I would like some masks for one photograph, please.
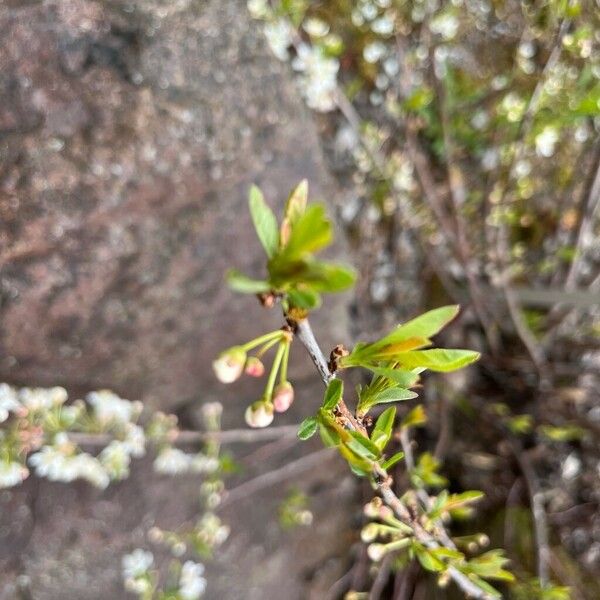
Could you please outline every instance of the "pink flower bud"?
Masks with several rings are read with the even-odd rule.
[[[260,400],[259,400],[248,407],[245,413],[245,420],[249,427],[256,428],[262,428],[266,427],[272,423],[274,417],[273,412],[273,404]]]
[[[245,366],[245,373],[250,376],[255,377],[260,377],[264,374],[265,368],[263,363],[256,357],[250,356],[247,360]]]
[[[275,388],[272,401],[275,411],[282,413],[288,410],[294,399],[294,391],[292,385],[288,382],[284,382]]]
[[[229,349],[221,353],[217,359],[213,363],[213,369],[217,378],[223,383],[230,383],[238,379],[242,374],[246,360],[246,351],[241,347],[237,346]]]

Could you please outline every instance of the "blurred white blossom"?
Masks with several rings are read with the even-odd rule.
[[[302,93],[306,100],[309,107],[317,111],[326,112],[334,109],[336,105],[335,98],[337,83],[337,75],[339,68],[339,63],[336,59],[325,56],[320,48],[310,46],[302,43],[298,48],[298,53],[292,64],[293,68],[301,73],[299,80]]]
[[[5,383],[1,383],[0,386],[0,423],[7,420],[10,412],[14,412],[21,408],[16,391],[12,387]]]
[[[162,474],[176,475],[187,472],[191,467],[193,459],[193,455],[190,455],[177,448],[169,447],[160,451],[153,464],[155,471]]]
[[[140,403],[129,401],[121,398],[109,390],[100,390],[88,394],[86,398],[87,402],[93,406],[95,415],[100,422],[107,423],[111,422],[120,423],[127,423],[140,412],[141,407]]]
[[[204,594],[207,582],[203,576],[204,570],[204,565],[190,561],[186,561],[183,565],[179,582],[179,594],[183,600],[196,600]]]
[[[21,484],[24,479],[26,479],[29,474],[28,469],[18,462],[6,461],[0,461],[0,488],[6,488],[15,486]]]
[[[274,55],[280,60],[284,61],[288,59],[288,48],[291,44],[292,38],[292,32],[291,27],[288,21],[284,19],[278,19],[278,20],[266,23],[263,30],[270,48]]]

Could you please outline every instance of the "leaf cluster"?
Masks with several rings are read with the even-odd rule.
[[[307,311],[318,307],[321,302],[321,294],[340,292],[352,286],[355,280],[355,272],[346,266],[317,259],[315,255],[330,245],[333,239],[333,228],[322,204],[307,204],[308,185],[305,179],[293,190],[288,198],[280,225],[273,212],[265,201],[262,193],[258,187],[252,186],[249,197],[250,212],[257,235],[267,255],[267,277],[261,280],[253,279],[235,270],[230,270],[227,277],[230,288],[242,293],[282,295],[287,309],[297,309]]]

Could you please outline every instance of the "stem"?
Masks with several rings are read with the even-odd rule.
[[[246,343],[241,346],[245,351],[247,351],[256,347],[277,337],[282,335],[282,330],[276,330],[253,339]]]
[[[284,351],[281,363],[280,376],[280,383],[282,384],[287,381],[287,375],[289,356],[290,349],[291,343],[288,341],[284,341]]]
[[[275,356],[267,384],[265,390],[265,397],[270,403],[276,378],[283,356],[285,352],[285,346],[288,345],[284,343],[280,343]]]
[[[261,358],[271,347],[277,344],[280,340],[276,338],[267,343],[261,348],[259,350],[256,354],[256,358]]]

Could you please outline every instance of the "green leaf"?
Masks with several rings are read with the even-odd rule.
[[[319,431],[321,439],[323,443],[326,447],[334,447],[340,445],[340,438],[338,433],[333,429],[321,423]]]
[[[493,579],[505,581],[514,581],[514,575],[503,568],[509,561],[504,555],[504,551],[500,549],[496,549],[487,552],[470,560],[466,566],[470,572],[480,577],[488,579]]]
[[[284,217],[292,227],[296,221],[303,215],[306,209],[308,194],[308,181],[304,178],[292,191],[289,196],[285,208]]]
[[[318,425],[318,421],[316,417],[312,416],[307,418],[301,423],[297,434],[299,438],[304,441],[308,439],[314,435],[317,430]]]
[[[253,294],[267,292],[271,289],[268,281],[256,280],[248,277],[242,273],[234,269],[228,271],[226,276],[227,282],[230,288],[236,292]]]
[[[310,310],[320,307],[321,302],[321,298],[319,294],[310,288],[305,287],[301,289],[296,288],[288,291],[287,296],[290,306]]]
[[[402,428],[417,427],[423,425],[427,422],[427,416],[423,405],[420,404],[415,407],[406,415],[402,421],[401,426]]]
[[[303,277],[303,280],[312,285],[316,291],[330,293],[339,292],[349,288],[356,282],[356,272],[350,268],[339,264],[316,261],[311,261],[306,272]]]
[[[362,398],[357,407],[357,412],[364,414],[372,407],[379,404],[395,402],[409,400],[418,397],[416,393],[401,387],[393,387],[374,394],[368,394],[364,396],[364,402]]]
[[[429,571],[438,572],[445,570],[446,566],[444,562],[434,555],[427,549],[419,543],[414,542],[412,546],[414,552],[418,560],[423,568]]]
[[[380,415],[371,434],[371,440],[380,451],[384,449],[391,437],[396,413],[396,407],[389,407]]]
[[[404,458],[404,453],[402,452],[398,452],[385,461],[382,465],[383,469],[387,471],[388,470],[398,462]]]
[[[452,349],[433,349],[429,350],[419,350],[401,353],[395,356],[402,366],[411,369],[420,368],[424,368],[440,372],[450,372],[464,367],[476,361],[481,355],[477,352],[468,350]]]
[[[252,219],[259,239],[269,258],[272,258],[279,249],[279,232],[276,219],[272,211],[265,202],[261,191],[257,186],[253,185],[250,190],[249,199],[249,205]]]
[[[308,207],[304,213],[298,219],[292,228],[287,245],[285,247],[282,254],[286,261],[303,257],[307,254],[315,253],[329,244],[332,239],[332,229],[330,221],[327,219],[324,206],[320,204],[313,204]]]
[[[374,460],[379,458],[381,453],[378,447],[369,439],[357,431],[349,431],[350,439],[345,442],[346,446],[359,457],[370,460]]]
[[[440,332],[451,320],[455,318],[459,311],[459,306],[455,305],[449,305],[429,311],[405,323],[398,326],[389,334],[377,342],[377,345],[382,345],[393,344],[406,341],[411,338],[429,338]]]
[[[416,383],[419,377],[417,373],[397,368],[380,367],[372,365],[365,365],[363,366],[375,374],[389,379],[397,383],[400,387],[405,388],[410,387]],[[411,397],[417,397],[416,393]]]
[[[343,394],[343,384],[342,380],[336,378],[330,381],[326,390],[322,406],[323,410],[330,411],[334,409],[337,405]]]

